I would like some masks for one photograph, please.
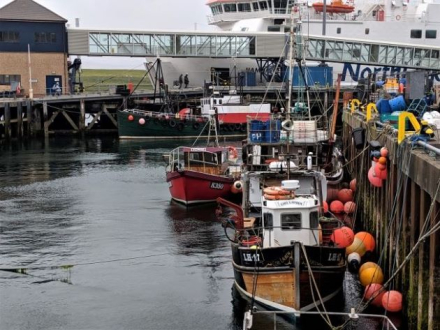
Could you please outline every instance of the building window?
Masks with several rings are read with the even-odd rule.
[[[15,31],[0,31],[0,42],[17,43],[20,41],[20,36],[19,32]]]
[[[410,37],[413,38],[419,39],[422,38],[422,30],[411,30]]]
[[[45,32],[36,32],[35,35],[35,42],[38,43],[56,43],[56,35],[55,33]]]
[[[11,85],[12,82],[21,82],[21,75],[0,75],[0,85]]]
[[[370,31],[369,28],[366,28],[365,30],[365,34],[368,35]]]
[[[299,213],[297,214],[282,214],[281,217],[281,229],[284,230],[294,230],[301,229],[302,225],[301,218],[301,214]]]
[[[425,38],[428,39],[436,39],[436,37],[437,31],[435,30],[426,30],[425,33]]]
[[[341,29],[342,28],[338,27],[336,32],[338,33],[336,34],[341,34]]]

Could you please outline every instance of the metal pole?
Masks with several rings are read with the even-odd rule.
[[[323,0],[323,20],[322,35],[326,35],[326,0]]]
[[[28,60],[29,78],[29,98],[32,99],[33,99],[33,95],[32,80],[31,63],[30,50],[30,46],[28,43]]]

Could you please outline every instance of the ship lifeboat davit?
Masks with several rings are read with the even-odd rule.
[[[354,11],[354,6],[349,5],[345,4],[340,0],[336,0],[331,3],[326,5],[326,12],[329,13],[334,13],[338,14],[345,13],[350,13]],[[318,2],[313,4],[313,7],[317,13],[323,12],[323,8],[324,6],[323,2]]]

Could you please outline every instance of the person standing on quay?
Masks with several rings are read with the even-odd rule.
[[[182,73],[179,77],[179,89],[181,89],[183,81],[183,75]]]
[[[187,88],[189,83],[189,81],[188,74],[186,73],[184,78],[185,88]]]

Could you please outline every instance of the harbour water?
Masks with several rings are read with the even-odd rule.
[[[182,142],[144,142],[122,141],[111,138],[79,140],[67,138],[15,143],[0,146],[0,268],[27,268],[27,274],[0,271],[0,329],[242,329],[243,314],[248,308],[248,302],[240,298],[233,288],[233,272],[230,257],[229,243],[215,215],[214,205],[186,208],[171,201],[165,179],[165,165],[161,155]],[[347,273],[344,293],[337,302],[329,305],[327,310],[347,312],[359,304],[361,293],[359,285],[351,274]],[[303,318],[296,326],[289,320],[277,319],[277,329],[326,329],[319,317]],[[260,317],[254,320],[254,329],[273,329],[273,318]],[[357,329],[381,329],[380,322],[363,320]]]

